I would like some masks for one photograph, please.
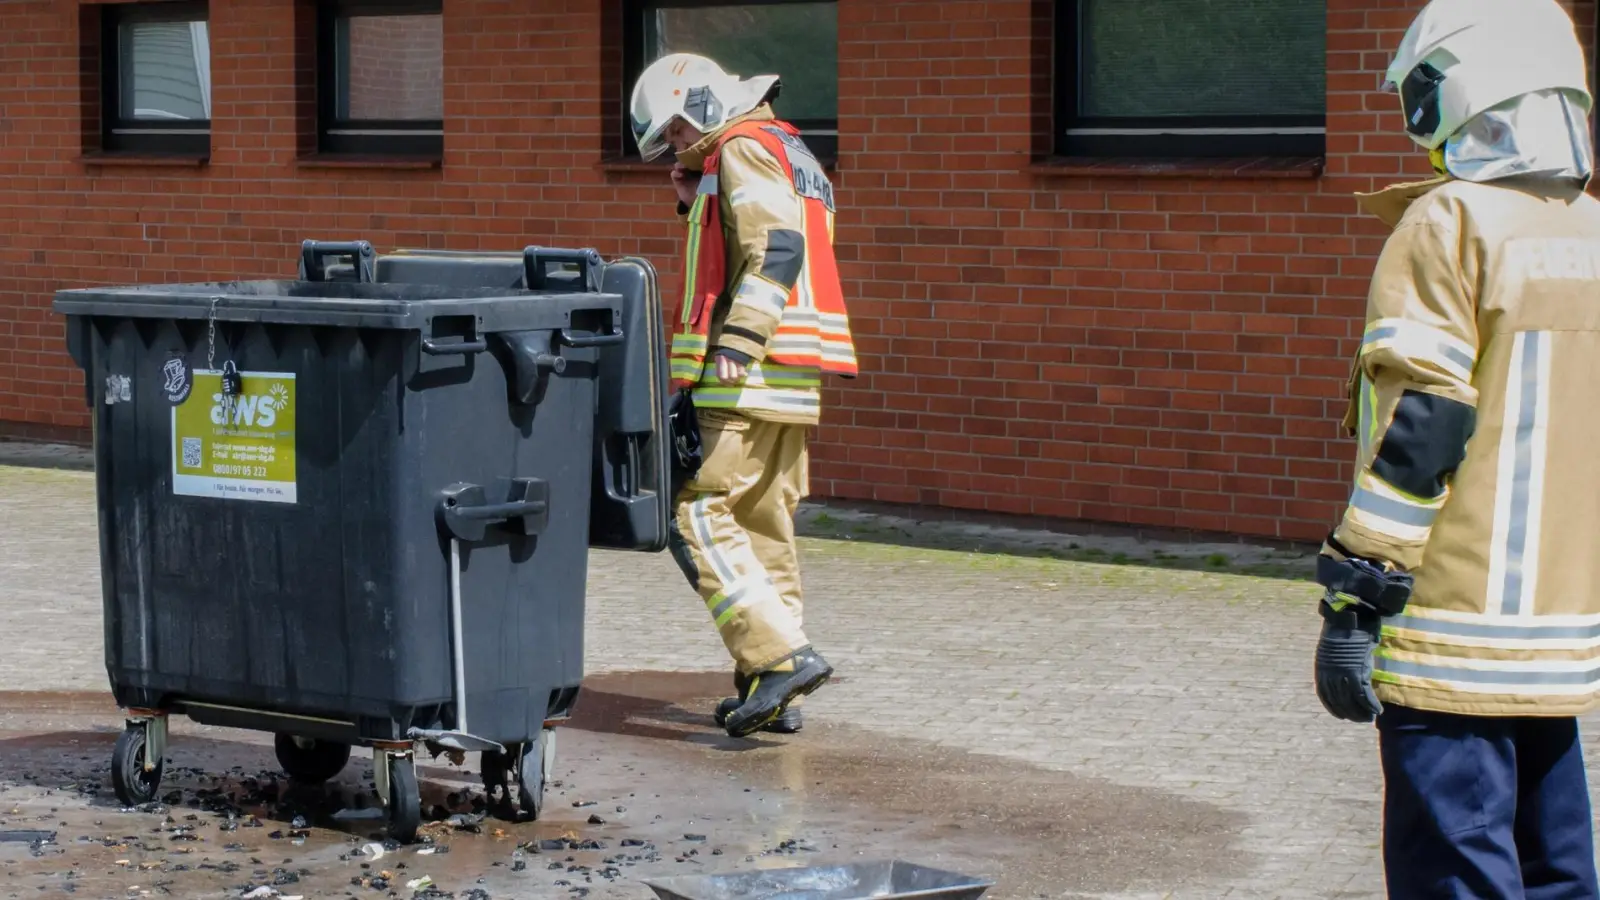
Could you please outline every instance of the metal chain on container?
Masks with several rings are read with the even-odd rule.
[[[216,371],[215,358],[215,340],[218,303],[223,299],[219,296],[214,296],[211,300],[207,320],[208,329],[207,336],[208,345],[207,354],[207,370]],[[234,395],[227,390],[225,376],[221,390],[223,414],[223,422],[231,424],[233,420],[234,406]]]
[[[207,366],[208,370],[214,370],[215,330],[217,307],[220,301],[221,297],[212,297],[208,317],[208,343]]]

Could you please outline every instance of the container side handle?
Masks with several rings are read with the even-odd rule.
[[[476,340],[450,343],[440,343],[430,338],[423,338],[421,342],[421,348],[424,353],[435,356],[458,354],[464,355],[478,353],[487,350],[487,339],[480,338]]]
[[[447,535],[453,539],[470,544],[484,541],[489,527],[496,526],[515,534],[530,536],[542,533],[549,520],[549,485],[546,480],[534,478],[508,478],[507,499],[501,502],[489,502],[484,488],[479,485],[461,482],[450,485],[440,494],[437,510],[440,525]]]
[[[344,256],[353,257],[359,283],[372,283],[376,281],[375,266],[375,251],[369,242],[362,240],[343,242],[307,240],[303,241],[298,273],[299,280],[321,282],[326,280],[325,260],[330,257]]]
[[[553,263],[567,264],[575,262],[581,269],[583,289],[591,293],[600,293],[602,262],[599,252],[590,248],[578,250],[529,246],[524,249],[524,277],[528,289],[538,291],[552,290],[552,286],[548,277],[548,266]]]
[[[610,333],[574,336],[565,329],[561,329],[558,333],[559,341],[568,346],[576,348],[582,348],[617,345],[622,344],[625,338],[624,330],[614,325]]]

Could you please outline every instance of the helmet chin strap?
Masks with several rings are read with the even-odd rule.
[[[1448,174],[1445,159],[1445,150],[1443,145],[1429,151],[1429,159],[1435,174],[1442,176]]]

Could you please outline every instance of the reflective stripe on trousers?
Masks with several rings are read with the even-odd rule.
[[[747,673],[758,672],[808,644],[802,625],[802,598],[792,516],[806,490],[806,426],[762,421],[723,411],[699,412],[703,450],[703,466],[678,497],[676,525],[698,578],[697,589],[737,668]]]

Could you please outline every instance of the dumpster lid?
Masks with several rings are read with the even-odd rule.
[[[368,328],[420,329],[437,316],[474,316],[479,331],[489,333],[563,326],[575,310],[609,309],[621,316],[621,295],[612,294],[547,292],[508,288],[467,288],[415,283],[316,282],[292,280],[251,280],[82,288],[57,291],[52,309],[66,315],[177,319],[215,319],[219,321]]]

